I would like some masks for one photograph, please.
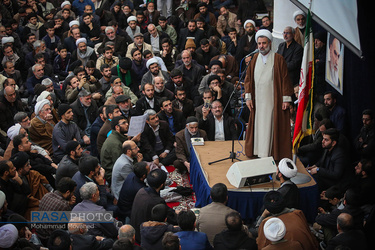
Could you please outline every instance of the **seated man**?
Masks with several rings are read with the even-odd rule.
[[[168,123],[170,131],[171,131],[173,135],[174,135],[185,127],[186,120],[182,112],[182,111],[173,108],[171,100],[170,100],[165,97],[164,97],[160,99],[160,107],[161,111],[158,114],[159,119]]]
[[[143,115],[146,110],[151,109],[155,111],[155,112],[159,112],[160,110],[160,104],[159,99],[153,94],[155,94],[154,85],[151,83],[146,83],[146,84],[141,87],[141,88],[143,95],[142,97],[137,100],[136,107],[137,115]]]
[[[65,154],[61,161],[60,161],[58,169],[56,170],[55,183],[57,184],[60,180],[60,179],[64,177],[68,177],[72,178],[77,171],[78,173],[79,167],[78,169],[79,160],[82,156],[82,154],[83,150],[81,146],[77,141],[73,140],[67,142],[65,148]]]
[[[98,204],[100,198],[100,193],[98,185],[93,182],[86,182],[79,190],[79,194],[82,201],[77,204],[72,210],[72,212],[77,212],[94,211],[100,213],[105,213],[106,209],[102,206]],[[88,233],[92,235],[105,237],[106,238],[116,239],[118,235],[118,229],[116,225],[117,220],[112,219],[115,221],[112,223],[94,223],[92,224],[86,223],[89,227]],[[78,185],[77,188],[78,190]]]
[[[96,69],[100,70],[100,69],[103,64],[107,64],[111,67],[110,68],[116,67],[119,63],[119,59],[118,57],[113,55],[113,50],[111,47],[107,46],[105,46],[103,55],[98,58],[96,62]]]
[[[264,205],[268,212],[270,216],[266,218],[261,217],[259,221],[261,221],[258,232],[257,245],[258,243],[258,250],[263,248],[271,243],[265,236],[264,231],[264,226],[267,221],[272,218],[276,217],[282,220],[288,230],[285,235],[285,239],[289,241],[293,240],[297,241],[306,249],[318,249],[318,243],[314,235],[310,231],[309,226],[305,217],[301,210],[293,209],[289,209],[285,207],[285,201],[282,195],[277,191],[269,191],[264,198]]]
[[[113,199],[113,195],[110,194],[105,183],[104,176],[104,169],[100,167],[99,162],[97,158],[92,156],[83,157],[79,163],[79,171],[71,178],[76,182],[77,186],[76,190],[75,190],[74,194],[76,198],[76,203],[81,202],[83,198],[80,194],[80,188],[86,183],[91,183],[95,184],[98,188],[99,192],[98,194],[98,198],[95,202],[100,206],[112,211],[115,209],[112,204]]]
[[[174,167],[177,168],[180,173],[186,173],[186,171],[190,172],[190,158],[191,138],[201,137],[205,140],[208,140],[206,132],[202,129],[198,129],[198,119],[193,116],[187,118],[186,123],[186,127],[175,135],[176,144],[175,148],[177,160],[173,162]]]
[[[90,143],[89,137],[92,123],[93,123],[98,115],[98,109],[97,105],[95,101],[92,101],[92,93],[84,89],[83,89],[79,92],[78,97],[78,99],[71,104],[71,108],[72,108],[74,114],[73,116],[73,120],[84,133],[88,137],[82,137],[82,139],[84,139],[85,144],[89,145]]]
[[[226,206],[228,198],[228,193],[226,185],[222,183],[217,183],[211,188],[210,195],[213,202],[206,206],[201,208],[199,216],[197,220],[197,230],[206,234],[210,243],[213,244],[214,239],[215,235],[221,232],[227,228],[225,220],[227,214],[236,211]]]
[[[88,234],[88,230],[86,224],[78,217],[74,217],[69,221],[68,228],[72,242],[72,247],[75,249],[81,249],[85,248],[92,249],[111,249],[113,245],[114,241],[114,240],[110,238],[106,238],[102,236],[90,234]]]
[[[173,100],[174,98],[174,94],[169,89],[165,88],[165,80],[161,77],[157,76],[153,78],[152,83],[154,85],[155,91],[155,96],[159,98],[166,98],[170,100]]]
[[[291,208],[299,208],[299,192],[298,188],[295,183],[293,183],[290,179],[296,176],[298,171],[297,167],[293,161],[287,158],[283,158],[279,163],[277,169],[276,175],[276,179],[280,180],[280,186],[277,191],[281,193],[283,195],[284,199],[286,202],[286,207]]]
[[[83,145],[84,145],[84,140],[81,136],[81,131],[78,127],[73,121],[73,115],[72,108],[67,104],[62,103],[58,109],[59,116],[60,114],[61,119],[56,125],[53,130],[52,137],[52,145],[54,152],[53,158],[55,162],[59,163],[64,156],[66,150],[66,146],[69,141],[74,140]],[[83,137],[88,137],[87,135],[83,135]]]
[[[146,62],[146,66],[149,70],[147,73],[143,75],[141,82],[141,86],[143,86],[147,83],[151,83],[155,77],[159,76],[160,77],[166,82],[169,78],[169,75],[167,71],[165,71],[161,70],[160,64],[156,58],[151,58]]]
[[[202,113],[203,117],[199,122],[199,128],[205,130],[210,141],[220,141],[236,139],[237,135],[234,119],[226,114],[223,114],[223,106],[221,102],[216,100],[212,103],[211,108],[202,107]]]
[[[222,250],[230,248],[231,249],[247,249],[256,250],[257,248],[256,241],[248,236],[248,235],[243,229],[243,224],[241,216],[238,212],[231,212],[225,216],[225,224],[228,229],[221,232],[216,235],[213,242],[214,249]]]
[[[194,104],[192,100],[187,98],[186,95],[186,91],[184,87],[177,87],[176,89],[175,87],[174,95],[175,99],[172,102],[172,107],[179,110],[183,112],[185,118],[189,117],[194,115]]]
[[[145,249],[162,249],[162,241],[163,235],[167,232],[177,232],[181,230],[177,227],[173,227],[175,226],[166,223],[168,210],[168,206],[164,204],[157,204],[152,208],[150,221],[147,221],[141,224],[140,228],[141,234],[141,246]]]
[[[139,153],[139,149],[135,142],[130,140],[126,140],[122,145],[122,155],[118,158],[113,166],[112,173],[111,190],[113,194],[118,201],[119,197],[119,194],[125,180],[130,173],[133,172],[135,158],[140,163],[143,159],[143,155]]]
[[[111,125],[111,121],[114,117],[121,116],[121,113],[119,108],[115,105],[107,105],[109,106],[105,106],[105,112],[104,112],[106,120],[100,129],[97,138],[97,149],[100,156],[101,149],[105,141],[109,135],[111,130],[112,130]]]
[[[117,204],[118,208],[117,212],[118,218],[122,221],[130,222],[130,218],[133,202],[136,195],[138,191],[142,188],[146,187],[145,180],[147,176],[150,171],[150,167],[148,166],[146,162],[142,161],[143,162],[138,162],[134,164],[133,170],[127,177],[123,183],[119,193],[118,203]]]
[[[374,116],[372,110],[367,109],[362,112],[362,120],[363,126],[360,131],[359,135],[355,138],[354,144],[355,148],[360,156],[365,158],[372,157],[374,152],[375,152],[375,135]]]
[[[174,137],[169,128],[168,123],[164,121],[160,121],[157,114],[153,109],[146,110],[145,114],[147,114],[146,124],[145,125],[144,130],[141,135],[141,151],[146,161],[152,161],[159,166],[159,162],[165,166],[171,165],[176,158],[175,151],[173,145],[174,141]]]
[[[180,240],[181,248],[184,249],[194,249],[199,250],[197,249],[206,250],[213,249],[205,233],[195,231],[196,225],[195,227],[196,217],[193,211],[190,210],[186,211],[182,211],[179,213],[177,218],[178,224],[182,231],[176,233]]]
[[[133,205],[132,207],[130,224],[133,226],[136,231],[136,240],[139,244],[141,242],[140,227],[142,223],[151,220],[151,211],[154,206],[158,204],[166,204],[163,198],[160,197],[160,191],[164,189],[167,176],[166,172],[160,169],[156,169],[147,174],[148,187],[142,188],[138,191],[134,199]],[[168,207],[167,218],[167,222],[172,224],[176,224],[176,214],[174,210]]]
[[[334,185],[339,183],[344,176],[347,164],[346,156],[341,148],[338,144],[339,134],[337,130],[332,128],[322,132],[323,136],[322,145],[324,152],[320,160],[313,166],[306,168],[312,176],[313,176],[317,183],[320,191],[326,190],[328,188]]]
[[[53,154],[52,141],[52,134],[55,124],[53,121],[53,117],[51,113],[50,100],[45,99],[35,104],[34,112],[36,115],[31,121],[31,126],[29,129],[29,135],[31,140],[36,144],[42,147],[48,151],[51,155]]]

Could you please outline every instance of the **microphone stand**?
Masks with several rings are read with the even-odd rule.
[[[244,71],[242,71],[240,79],[238,81],[234,87],[234,88],[230,96],[226,105],[223,110],[223,114],[224,114],[230,103],[230,102],[235,95],[236,89],[237,91],[238,86],[244,79],[245,74],[248,68],[253,57],[253,55],[249,58],[251,58],[249,62],[246,66]],[[234,160],[243,161],[236,157],[236,154],[234,150],[234,137],[232,137],[232,148],[230,152],[229,157],[224,158],[214,161],[208,163],[209,165],[226,160],[231,159],[232,162],[234,162]],[[237,98],[235,98],[235,103],[234,108],[235,110],[235,105],[238,103]],[[248,57],[248,55],[241,60],[241,64],[242,62],[242,61]]]

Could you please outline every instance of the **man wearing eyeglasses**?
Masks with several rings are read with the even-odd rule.
[[[283,56],[287,64],[288,72],[290,78],[293,86],[299,85],[300,72],[303,54],[303,47],[294,40],[295,29],[289,26],[286,26],[283,33],[284,42],[280,43],[278,48],[277,53]]]

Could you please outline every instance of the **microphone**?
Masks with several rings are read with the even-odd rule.
[[[254,55],[255,54],[259,52],[259,49],[257,49],[255,50],[246,56],[245,55],[244,59]]]

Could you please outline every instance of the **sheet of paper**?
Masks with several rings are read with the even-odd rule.
[[[143,132],[144,128],[146,122],[147,114],[139,116],[132,116],[130,120],[129,128],[128,132],[128,136],[132,136],[131,137],[138,135],[138,134]]]

